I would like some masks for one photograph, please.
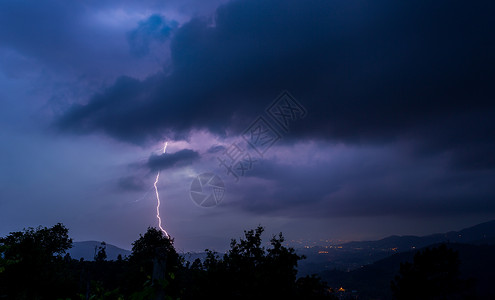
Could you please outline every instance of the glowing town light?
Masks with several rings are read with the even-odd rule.
[[[156,207],[158,223],[159,229],[164,233],[167,238],[170,238],[169,234],[162,228],[162,220],[161,220],[159,208],[160,208],[160,201],[159,194],[158,190],[157,185],[159,179],[160,173],[160,171],[158,171],[154,185],[157,201],[157,207]],[[168,143],[169,142],[165,142],[163,150],[163,154],[164,152],[165,154]]]

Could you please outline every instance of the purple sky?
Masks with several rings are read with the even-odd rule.
[[[0,1],[0,236],[29,226],[66,224],[74,240],[102,240],[125,248],[150,226],[157,226],[153,181],[160,170],[161,218],[179,250],[227,249],[231,238],[241,236],[243,230],[265,225],[268,235],[282,231],[288,239],[335,240],[375,239],[394,234],[426,234],[459,229],[495,218],[495,92],[495,6],[490,0],[470,4],[460,1],[315,1],[276,0],[204,1],[8,1]],[[205,171],[218,175],[225,183],[225,193],[218,206],[206,208],[196,205],[189,196],[192,181]],[[282,92],[287,90],[306,111],[305,117],[295,114],[285,129],[271,119],[266,111]],[[280,138],[260,157],[244,140],[258,116],[271,123]],[[234,143],[250,154],[255,163],[237,181],[219,162]],[[167,154],[161,154],[164,141],[168,141]]]

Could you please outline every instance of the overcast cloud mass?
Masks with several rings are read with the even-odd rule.
[[[76,240],[102,240],[126,248],[149,226],[156,226],[153,182],[159,170],[163,222],[181,250],[223,249],[244,230],[263,224],[269,233],[282,231],[290,239],[370,239],[392,234],[424,234],[457,229],[495,218],[495,90],[495,4],[491,1],[373,1],[314,0],[146,1],[25,2],[0,0],[0,235],[26,227],[64,222]],[[306,111],[305,117],[292,120],[288,129],[274,126],[281,138],[260,157],[242,137],[258,117],[268,118],[266,109],[284,91],[288,91]],[[191,201],[188,193],[194,177],[205,172],[215,172],[225,183],[225,194],[219,206],[202,208]],[[219,161],[235,142],[253,156],[249,169],[237,180]],[[161,153],[164,141],[169,144],[166,154]]]

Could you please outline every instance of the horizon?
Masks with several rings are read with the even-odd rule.
[[[465,227],[460,228],[455,230],[454,229],[446,231],[440,232],[434,232],[427,234],[418,235],[410,234],[396,234],[379,237],[375,239],[349,240],[338,240],[328,239],[310,240],[306,239],[288,240],[286,239],[284,243],[285,246],[292,247],[297,250],[298,249],[310,247],[317,247],[333,245],[333,246],[346,244],[352,242],[368,242],[377,241],[388,238],[393,237],[424,237],[437,234],[443,234],[452,232],[456,232],[473,227],[487,223],[495,222],[495,219],[484,222],[478,223]],[[108,245],[111,245],[127,251],[132,251],[132,244],[127,248],[122,247],[106,241],[88,240],[73,240],[74,243],[79,243],[92,242],[99,243],[104,242]],[[186,254],[189,253],[204,253],[205,249],[199,250],[193,250],[189,251],[182,249],[177,249],[178,253]],[[215,249],[209,249],[220,253],[225,253],[229,249],[229,245],[222,249],[219,250]],[[236,239],[242,237],[242,233],[241,235],[235,237],[231,237],[227,239],[229,243],[232,238]],[[265,246],[270,245],[266,240],[264,243]],[[266,239],[267,235],[268,234],[264,233],[263,235]],[[170,237],[173,239],[173,236]]]

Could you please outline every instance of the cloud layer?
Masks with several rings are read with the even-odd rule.
[[[492,84],[495,74],[493,53],[495,49],[494,21],[491,15],[495,6],[487,0],[470,6],[458,1],[400,3],[382,0],[371,4],[364,1],[290,1],[234,1],[218,8],[214,20],[207,18],[194,18],[179,28],[171,38],[172,72],[157,74],[141,81],[123,77],[101,94],[95,95],[86,105],[75,105],[58,120],[59,129],[80,132],[101,131],[117,139],[139,144],[167,137],[178,138],[186,136],[191,129],[205,128],[220,135],[237,134],[284,89],[290,90],[309,112],[308,120],[292,130],[291,137],[314,138],[355,144],[364,143],[383,143],[403,139],[410,140],[416,154],[450,153],[456,168],[494,168],[495,162],[493,158],[495,125],[490,121],[495,117]]]
[[[170,154],[166,153],[159,155],[151,155],[148,161],[147,166],[153,172],[175,167],[185,166],[190,164],[194,161],[200,159],[199,153],[190,149],[184,149]]]

